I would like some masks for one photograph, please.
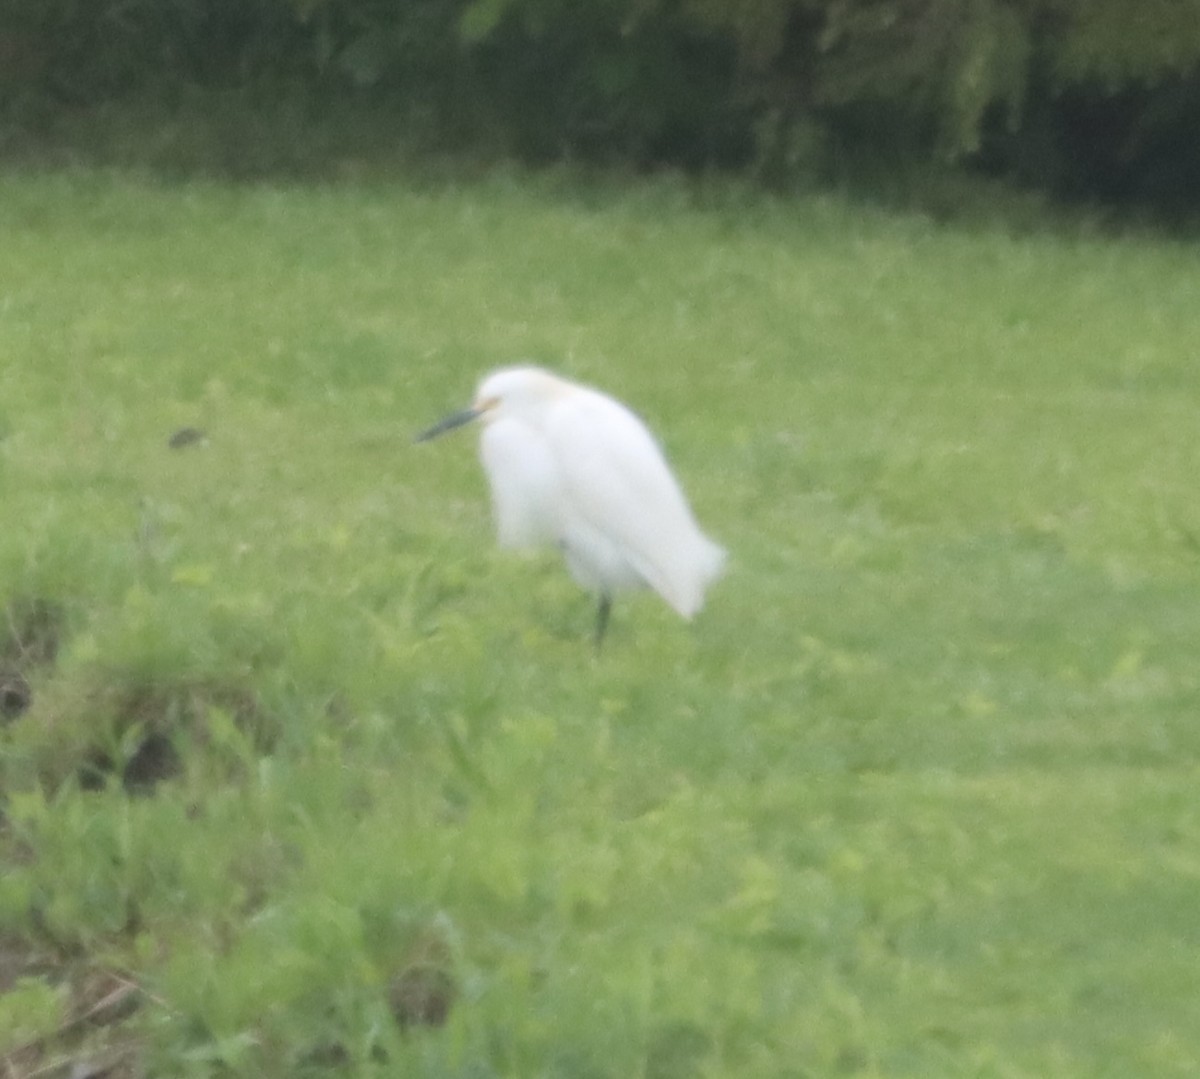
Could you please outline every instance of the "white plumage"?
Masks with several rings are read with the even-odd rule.
[[[726,553],[702,533],[654,438],[639,418],[615,398],[531,366],[500,369],[482,380],[471,408],[451,416],[419,437],[423,440],[479,417],[485,424],[479,448],[490,488],[499,543],[507,547],[560,546],[574,580],[600,597],[597,639],[602,638],[613,593],[648,585],[684,618],[690,618],[701,608],[707,588],[720,573]]]

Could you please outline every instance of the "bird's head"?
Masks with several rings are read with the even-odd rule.
[[[486,423],[507,416],[532,418],[540,409],[569,389],[569,384],[543,369],[535,366],[517,366],[496,370],[485,377],[478,386],[473,403],[469,408],[453,413],[417,436],[416,442],[427,441],[445,432],[479,419]]]

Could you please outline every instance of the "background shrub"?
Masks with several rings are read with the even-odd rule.
[[[842,159],[970,164],[1064,192],[1187,201],[1200,171],[1192,123],[1200,113],[1200,0],[1153,0],[1136,6],[1111,0],[405,0],[9,0],[0,14],[0,92],[11,120],[148,92],[170,105],[184,91],[230,87],[245,95],[321,104],[346,95],[414,117],[442,143],[466,143],[536,161],[576,156],[642,165],[751,169],[770,180],[824,172]]]

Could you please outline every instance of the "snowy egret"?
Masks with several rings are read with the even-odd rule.
[[[595,642],[603,640],[615,591],[650,586],[680,615],[688,620],[701,608],[707,587],[720,573],[726,552],[703,534],[653,435],[633,412],[613,397],[529,365],[496,370],[482,379],[471,407],[451,415],[418,436],[422,442],[479,418],[483,424],[479,450],[490,488],[499,544],[504,547],[559,546],[574,580],[599,597]]]

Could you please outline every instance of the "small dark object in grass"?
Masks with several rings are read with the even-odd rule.
[[[12,720],[24,713],[31,705],[32,693],[29,685],[25,678],[15,671],[5,671],[0,668],[0,722]]]
[[[122,785],[128,793],[150,793],[159,782],[175,777],[182,772],[182,762],[171,740],[162,734],[151,733],[141,743],[133,755],[126,763],[122,773]]]
[[[180,449],[188,446],[205,443],[207,439],[206,433],[199,428],[187,426],[179,429],[170,437],[168,444],[171,449]]]
[[[176,777],[182,772],[183,764],[178,753],[168,737],[152,731],[139,744],[120,770],[121,785],[127,794],[144,795],[153,793],[158,783]],[[78,781],[81,789],[90,791],[101,790],[105,787],[107,778],[117,772],[118,766],[107,751],[97,749],[91,752],[78,771]]]
[[[445,1023],[456,994],[455,985],[449,973],[438,965],[430,963],[414,963],[400,971],[391,981],[389,988],[389,1001],[394,1018],[401,1028],[423,1025],[439,1027]]]
[[[410,947],[404,962],[390,980],[388,994],[391,1013],[402,1030],[417,1026],[441,1027],[445,1022],[457,996],[457,987],[452,972],[453,961],[445,927],[435,922],[420,931]]]

